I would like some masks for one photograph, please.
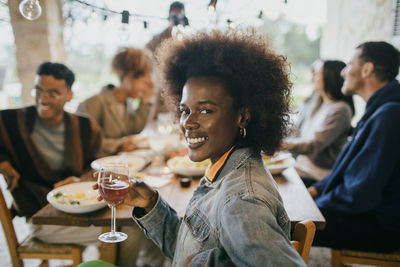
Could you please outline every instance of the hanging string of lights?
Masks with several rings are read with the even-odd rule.
[[[127,28],[128,25],[131,19],[142,23],[144,29],[147,29],[150,20],[168,20],[168,18],[156,16],[139,14],[125,10],[121,11],[117,11],[104,6],[104,7],[96,5],[84,0],[69,0],[64,3],[64,7],[67,11],[64,10],[64,15],[67,24],[73,24],[75,20],[79,19],[80,20],[86,22],[92,17],[101,15],[105,22],[110,16],[121,16],[121,28]],[[20,12],[27,20],[34,20],[40,17],[42,9],[38,0],[21,0],[19,7]],[[217,0],[210,0],[208,7],[209,19],[209,24],[215,25],[211,27],[216,27],[217,23],[217,11],[216,13]],[[184,27],[184,25],[176,25],[174,31],[175,35],[180,36],[193,31],[188,27]],[[233,21],[227,18],[226,22],[229,29],[234,29],[238,25]],[[90,11],[86,15],[81,12],[82,8],[77,7],[77,5],[85,7]],[[262,10],[257,16],[257,18],[261,19],[263,15]],[[0,3],[6,5],[6,4],[0,1]],[[284,0],[286,4],[287,0]]]
[[[168,20],[168,18],[155,16],[148,15],[144,15],[128,12],[130,11],[125,10],[121,12],[113,10],[108,8],[102,7],[97,6],[87,2],[80,0],[69,0],[72,2],[76,2],[78,3],[86,6],[92,8],[92,10],[96,10],[100,11],[104,14],[111,14],[109,15],[115,14],[119,15],[124,16],[124,12],[130,17],[134,17],[138,19],[153,19]],[[142,21],[147,21],[145,20],[144,20]]]
[[[107,20],[108,16],[113,15],[121,15],[122,19],[121,22],[128,24],[129,22],[129,17],[133,17],[137,20],[142,20],[145,29],[147,28],[149,19],[153,19],[168,20],[168,18],[148,15],[143,15],[130,12],[128,10],[124,10],[121,12],[104,7],[100,7],[98,6],[82,0],[69,0],[69,2],[79,3],[80,4],[91,8],[93,12],[97,11],[103,14],[104,20]],[[40,17],[42,10],[40,5],[39,0],[22,0],[19,5],[19,11],[26,19],[30,20],[34,20]],[[208,5],[208,9],[210,13],[215,13],[216,11],[217,0],[210,0]],[[8,5],[0,0],[0,4],[7,6]],[[260,11],[259,17],[262,16],[262,11]],[[287,0],[284,0],[284,3],[287,4]]]

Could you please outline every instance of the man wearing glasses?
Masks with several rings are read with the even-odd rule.
[[[17,215],[30,217],[47,203],[46,194],[55,187],[74,182],[79,181],[78,177],[84,175],[89,169],[90,162],[95,159],[95,154],[100,146],[101,138],[96,124],[90,119],[65,112],[64,107],[65,103],[71,100],[72,96],[71,88],[75,78],[72,71],[62,64],[46,62],[39,66],[35,82],[35,86],[32,90],[36,105],[18,109],[13,109],[0,111],[0,172],[4,177],[14,200],[13,207]],[[52,237],[61,242],[67,241],[47,229],[43,231],[37,229],[37,237],[48,242],[53,242]],[[87,240],[84,234],[80,231],[81,243],[94,240],[98,236],[92,233],[88,235]],[[47,234],[41,238],[41,232]]]

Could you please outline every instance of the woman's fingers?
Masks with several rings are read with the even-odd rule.
[[[100,172],[96,171],[93,173],[92,174],[92,178],[93,178],[97,179],[98,177],[98,173]]]
[[[95,190],[97,190],[99,188],[98,183],[96,183],[91,187]]]

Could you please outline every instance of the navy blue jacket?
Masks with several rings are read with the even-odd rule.
[[[400,87],[399,82],[395,80],[373,94],[367,103],[365,113],[357,125],[354,133],[337,158],[330,174],[324,179],[315,185],[320,196],[315,200],[318,207],[328,210],[348,214],[369,214],[375,216],[385,229],[392,231],[400,232]]]

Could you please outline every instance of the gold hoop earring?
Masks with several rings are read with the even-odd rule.
[[[247,132],[246,134],[246,128],[244,127],[239,129],[241,130],[239,131],[242,139],[245,139],[246,137]]]

